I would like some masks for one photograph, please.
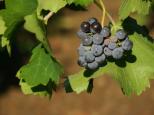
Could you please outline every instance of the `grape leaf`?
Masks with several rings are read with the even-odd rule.
[[[40,19],[42,19],[41,12],[43,10],[49,10],[55,13],[65,6],[67,3],[65,0],[55,0],[57,1],[53,0],[38,0],[37,14]]]
[[[37,17],[37,13],[35,11],[33,14],[25,16],[25,21],[24,28],[28,31],[35,34],[36,38],[42,43],[48,52],[49,53],[51,53],[48,43],[46,36],[46,29],[44,24],[42,20],[41,20]]]
[[[12,0],[14,1],[10,0],[5,0],[6,10],[6,12],[10,11],[10,13],[15,13],[22,17],[24,17],[26,15],[30,14],[36,9],[37,5],[37,1],[35,0]]]
[[[10,47],[8,43],[9,39],[13,36],[12,35],[19,24],[20,25],[24,20],[24,16],[31,14],[36,8],[37,6],[37,1],[35,0],[5,0],[6,8],[6,9],[1,10],[0,13],[0,17],[2,17],[5,23],[6,28],[5,31],[1,32],[3,43],[2,45],[5,46]],[[0,21],[0,25],[3,25],[3,23],[4,22]],[[5,42],[6,41],[8,42]]]
[[[33,91],[32,89],[33,87],[29,85],[25,82],[22,80],[21,79],[19,84],[21,87],[22,92],[27,95],[34,94],[32,95],[44,96],[48,96],[49,95],[47,91],[45,90]]]
[[[37,14],[34,12],[33,14],[29,15],[28,14],[25,18],[25,21],[24,28],[29,31],[35,34],[37,39],[41,42],[43,43],[46,35],[46,30],[42,29],[44,28],[42,22],[42,21],[37,18]]]
[[[1,35],[5,32],[6,28],[4,20],[3,21],[2,17],[0,17],[0,35]]]
[[[9,55],[11,55],[11,49],[10,42],[6,37],[2,36],[1,42],[1,46],[4,47],[6,46],[7,50]]]
[[[130,38],[133,42],[134,43],[133,52],[132,52],[135,56],[131,55],[133,56],[127,61],[125,66],[119,65],[118,67],[115,63],[111,62],[109,63],[104,67],[100,68],[99,70],[95,72],[91,72],[86,70],[82,70],[82,71],[76,74],[72,75],[70,75],[68,79],[70,83],[71,87],[75,92],[79,93],[85,90],[87,90],[89,81],[91,78],[95,78],[100,76],[104,74],[108,74],[114,77],[112,78],[114,79],[118,82],[122,89],[125,95],[130,95],[133,93],[137,93],[135,94],[139,95],[144,91],[146,87],[150,87],[149,79],[150,79],[154,78],[154,60],[153,62],[154,56],[152,52],[154,51],[154,44],[141,35],[136,33],[132,34],[134,35],[129,36]],[[133,64],[132,60],[136,61]]]
[[[34,49],[30,60],[29,63],[21,68],[18,73],[20,72],[20,73],[18,77],[24,79],[22,80],[26,80],[24,81],[31,86],[36,86],[41,84],[43,85],[47,85],[50,80],[51,80],[56,84],[58,84],[60,76],[63,72],[61,65],[53,58],[50,54],[46,53],[45,49],[43,48],[41,44],[39,45]]]
[[[43,97],[45,96],[51,98],[52,92],[53,86],[52,88],[52,84],[50,81],[47,86],[41,85],[35,86],[31,86],[26,83],[23,79],[20,79],[20,83],[19,84],[21,87],[22,92],[26,95],[31,95],[31,94]]]
[[[146,25],[147,21],[147,16],[143,15],[137,15],[133,17],[136,19],[136,20],[138,24],[138,25],[142,25],[142,26]]]
[[[69,4],[72,4],[75,0],[67,0],[65,1]]]
[[[137,12],[139,15],[145,15],[149,14],[150,7],[152,2],[151,0],[122,0],[121,6],[119,10],[119,13],[120,19],[124,19],[128,17],[130,14],[131,13]]]
[[[77,5],[86,6],[93,2],[95,0],[67,0],[68,4],[72,4],[73,3]]]

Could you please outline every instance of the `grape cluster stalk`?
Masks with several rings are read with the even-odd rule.
[[[77,34],[81,41],[81,43],[78,49],[79,58],[78,59],[78,63],[81,67],[85,67],[87,69],[91,70],[95,70],[102,66],[103,63],[108,62],[106,61],[110,58],[112,58],[116,61],[121,59],[125,56],[129,56],[129,54],[127,52],[131,51],[133,47],[133,42],[129,40],[129,38],[125,31],[122,29],[117,30],[115,34],[111,36],[111,31],[110,27],[106,26],[102,27],[101,25],[96,18],[91,18],[87,21],[85,21],[81,23],[80,29],[77,33]]]

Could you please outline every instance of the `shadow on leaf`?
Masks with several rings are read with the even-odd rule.
[[[126,61],[123,57],[123,59],[117,60],[115,62],[116,65],[122,68],[126,67]]]
[[[89,84],[87,90],[88,93],[92,93],[93,87],[93,83],[94,79],[90,79],[89,82]]]
[[[150,35],[149,37],[149,32],[147,28],[145,27],[147,26],[142,26],[138,25],[136,20],[131,17],[129,17],[123,21],[122,25],[124,29],[124,30],[128,32],[128,35],[131,35],[135,33],[135,32],[139,34],[141,34],[145,37],[148,38],[149,41],[154,42],[154,41]]]
[[[92,70],[86,69],[84,72],[84,77],[90,77],[98,70],[96,69],[97,70]]]
[[[129,55],[126,59],[127,62],[132,63],[136,62],[137,59],[136,56],[131,54],[132,55]]]

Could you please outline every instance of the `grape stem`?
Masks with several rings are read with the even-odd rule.
[[[98,0],[100,1],[100,5],[102,6],[103,13],[102,18],[102,22],[101,23],[103,27],[104,25],[105,20],[106,12],[105,6],[102,0]]]
[[[50,16],[51,18],[53,14],[54,14],[51,10],[44,18],[43,20],[46,22],[50,19]]]
[[[102,22],[102,26],[104,26],[105,16],[107,16],[109,20],[110,20],[113,25],[115,25],[115,21],[114,20],[110,14],[106,9],[104,4],[102,0],[99,0],[99,2],[96,0],[94,2],[97,6],[99,8],[103,11]]]

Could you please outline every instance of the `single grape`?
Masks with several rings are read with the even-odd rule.
[[[95,59],[95,57],[91,51],[89,51],[85,53],[85,59],[87,63],[90,63],[94,61]]]
[[[110,44],[109,42],[108,48],[111,50],[115,49],[117,46],[117,44],[112,42]]]
[[[107,39],[104,40],[104,42],[103,46],[108,46],[111,41],[108,37]]]
[[[98,69],[99,66],[97,62],[95,61],[91,63],[88,63],[87,68],[91,70],[95,70]]]
[[[96,56],[100,56],[103,52],[103,47],[100,45],[92,45],[92,46],[91,50],[94,55]]]
[[[103,27],[100,33],[103,37],[109,37],[110,35],[110,29],[107,27]]]
[[[82,39],[82,44],[85,46],[90,46],[93,42],[93,40],[91,36],[88,36],[84,39]]]
[[[104,54],[107,56],[112,56],[112,50],[111,50],[107,47],[105,47],[104,50]]]
[[[82,22],[80,27],[82,31],[86,33],[90,32],[90,26],[89,22]]]
[[[82,45],[81,43],[78,49],[78,52],[79,56],[84,56],[86,51],[87,51],[87,47]]]
[[[81,39],[83,39],[87,38],[87,34],[85,33],[81,30],[80,30],[77,32],[77,36]]]
[[[91,32],[94,33],[100,33],[102,28],[103,27],[99,24],[101,23],[95,22],[91,24]]]
[[[116,32],[116,37],[120,40],[124,40],[126,38],[126,34],[124,30],[121,29]]]
[[[79,66],[84,67],[88,66],[87,65],[87,63],[84,56],[80,56],[78,60],[78,62]]]
[[[94,23],[95,22],[97,22],[97,19],[95,18],[91,18],[87,21],[91,24],[90,25]]]
[[[133,42],[128,39],[126,39],[126,40],[122,42],[122,48],[127,51],[131,50],[133,46]]]
[[[106,59],[106,58],[105,54],[103,54],[100,56],[95,58],[95,60],[98,64],[102,64]]]
[[[114,59],[121,59],[123,56],[123,52],[124,52],[122,48],[120,47],[118,48],[117,48],[112,51],[112,55]]]
[[[104,39],[102,35],[98,34],[95,34],[93,37],[93,43],[98,45],[102,44]]]

